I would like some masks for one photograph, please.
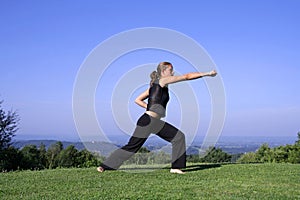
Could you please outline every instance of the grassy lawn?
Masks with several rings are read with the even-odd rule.
[[[187,169],[187,173],[183,175],[174,174],[170,174],[168,169],[149,169],[131,169],[124,167],[118,171],[107,171],[101,174],[97,173],[95,168],[83,169],[61,169],[37,171],[25,171],[5,173],[0,173],[0,199],[98,199],[273,199],[300,199],[300,165],[292,164],[236,164],[218,165],[190,164]]]

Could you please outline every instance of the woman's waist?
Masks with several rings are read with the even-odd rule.
[[[151,112],[148,113],[152,114],[151,113],[155,116],[159,116],[159,118],[165,117],[166,109],[165,107],[159,104],[149,104],[148,103],[147,108],[146,110]]]
[[[161,119],[163,117],[161,115],[153,111],[147,110],[149,111],[144,112],[147,114],[152,117],[157,119]]]

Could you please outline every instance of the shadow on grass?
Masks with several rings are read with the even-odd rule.
[[[184,169],[181,171],[187,172],[203,170],[211,168],[214,168],[221,167],[221,164],[199,164],[195,165],[189,165]],[[152,170],[167,169],[171,169],[171,167],[167,166],[169,167],[163,166],[165,167],[159,166],[150,166],[144,167],[140,166],[138,167],[123,167],[120,169],[118,169],[122,171],[129,170]]]
[[[203,170],[211,168],[214,168],[221,167],[221,164],[199,164],[195,165],[191,165],[187,166],[184,170],[181,171],[187,172],[196,171]]]
[[[122,167],[119,169],[117,170],[121,171],[125,171],[130,170],[128,171],[133,170],[142,170],[140,171],[145,170],[155,170],[164,169],[168,169],[168,167],[164,167],[160,166],[161,167],[157,166],[150,166],[148,165],[147,167],[147,165],[144,167],[140,165],[141,166],[133,167]]]

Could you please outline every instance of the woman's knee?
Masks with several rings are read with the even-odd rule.
[[[172,141],[173,142],[180,142],[178,141],[183,142],[185,141],[185,137],[184,133],[179,130],[178,131]]]

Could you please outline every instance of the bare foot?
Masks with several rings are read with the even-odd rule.
[[[101,173],[104,172],[104,168],[100,166],[101,167],[97,167],[97,171]]]
[[[183,174],[184,174],[186,173],[179,169],[172,169],[171,168],[170,173]]]

